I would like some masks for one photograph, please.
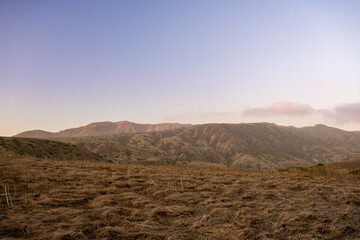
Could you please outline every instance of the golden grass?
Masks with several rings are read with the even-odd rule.
[[[218,169],[131,165],[119,165],[103,163],[91,163],[43,160],[31,158],[3,157],[0,161],[0,183],[2,191],[0,195],[0,239],[7,239],[236,239],[360,239],[360,178],[301,171],[277,172],[255,172]]]
[[[356,161],[358,162],[344,162],[334,163],[323,165],[318,165],[306,167],[290,167],[286,169],[282,169],[278,171],[281,172],[295,172],[307,175],[314,176],[325,176],[334,178],[335,177],[341,179],[350,179],[359,180],[360,178],[360,173],[359,175],[360,169],[360,161]]]

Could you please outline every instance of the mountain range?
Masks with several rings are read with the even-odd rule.
[[[63,130],[58,132],[49,132],[41,130],[37,130],[27,131],[15,135],[15,137],[34,138],[48,138],[71,137],[101,136],[106,135],[125,133],[139,133],[146,132],[167,130],[190,126],[190,124],[167,123],[155,124],[140,124],[127,121],[114,122],[110,122],[101,122],[91,123],[85,126]]]
[[[226,166],[234,168],[242,168],[260,170],[268,170],[279,169],[294,166],[305,166],[323,163],[328,163],[345,161],[355,155],[360,153],[360,132],[350,132],[321,125],[299,128],[281,126],[269,123],[216,124],[187,125],[177,124],[138,124],[127,122],[112,123],[107,122],[91,124],[84,127],[66,130],[51,134],[50,138],[68,143],[75,144],[83,149],[86,149],[114,162],[135,162],[145,164],[172,164],[189,165]],[[37,130],[23,133],[16,136],[39,137],[45,138]]]

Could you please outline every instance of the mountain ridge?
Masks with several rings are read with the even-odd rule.
[[[80,145],[116,162],[133,162],[146,163],[151,162],[188,165],[196,162],[217,163],[230,167],[263,170],[270,170],[283,168],[291,166],[304,166],[322,163],[341,162],[360,152],[360,132],[351,132],[324,126],[307,127],[301,128],[281,126],[269,123],[243,123],[241,124],[210,124],[194,125],[187,127],[155,132],[124,134],[105,136],[78,138],[66,138],[60,140]]]
[[[25,131],[15,135],[13,137],[39,138],[48,138],[71,137],[77,137],[98,136],[115,134],[126,133],[139,133],[144,132],[159,131],[184,127],[190,126],[190,124],[169,123],[149,124],[142,124],[126,121],[113,122],[107,121],[102,122],[96,122],[88,124],[84,126],[62,130],[57,132],[50,132],[42,130],[35,130]]]
[[[298,128],[291,126],[283,126],[272,123],[213,123],[194,125],[170,124],[138,124],[125,121],[115,123],[109,122],[92,123],[82,127],[64,130],[57,133],[51,133],[40,131],[31,131],[16,135],[21,137],[45,138],[74,144],[115,162],[170,164],[191,165],[196,162],[216,164],[229,167],[262,170],[272,170],[295,166],[307,166],[322,163],[340,162],[348,159],[356,154],[360,154],[360,131],[347,131],[319,124],[311,127]]]

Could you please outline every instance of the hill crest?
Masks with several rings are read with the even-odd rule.
[[[74,143],[112,160],[116,162],[133,162],[146,163],[151,162],[188,165],[196,162],[221,164],[230,167],[262,170],[279,169],[291,166],[302,166],[343,161],[360,152],[360,132],[349,132],[334,128],[323,126],[306,127],[301,128],[281,126],[269,123],[243,123],[241,124],[211,124],[193,125],[188,127],[156,132],[151,132],[80,138],[74,138],[62,139],[62,141]]]
[[[107,161],[103,157],[93,152],[80,147],[76,145],[62,142],[43,139],[20,138],[14,137],[0,137],[0,155],[5,154],[20,156],[29,156],[38,158],[42,158],[62,160],[75,160],[98,161]]]
[[[23,132],[16,135],[13,137],[39,138],[49,138],[72,137],[76,137],[99,136],[116,134],[127,133],[138,133],[167,130],[180,128],[190,126],[190,124],[169,123],[151,124],[140,124],[127,121],[112,122],[107,121],[103,122],[95,122],[84,126],[62,130],[58,132],[50,132],[42,130],[32,130]]]

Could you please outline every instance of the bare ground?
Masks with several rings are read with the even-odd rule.
[[[7,239],[360,239],[360,178],[302,172],[252,172],[218,169],[106,164],[60,161],[13,157],[0,157],[0,239]]]

